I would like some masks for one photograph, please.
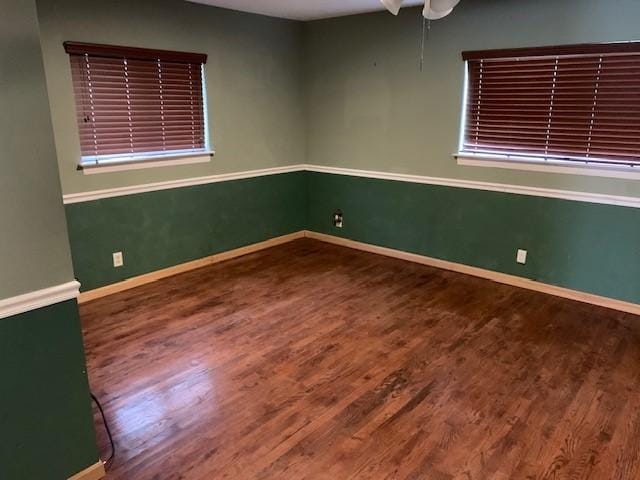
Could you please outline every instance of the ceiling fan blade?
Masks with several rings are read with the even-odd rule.
[[[436,11],[432,9],[426,9],[423,11],[423,15],[426,19],[431,20],[437,20],[443,18],[451,13],[453,9],[451,9],[444,11]]]
[[[398,13],[402,5],[403,0],[381,0],[381,2],[386,9],[391,13],[394,15],[398,15]]]
[[[425,0],[425,6],[423,11],[423,15],[426,19],[433,20],[437,20],[443,18],[452,12],[453,8],[458,4],[460,0]]]
[[[451,10],[458,4],[460,0],[431,0],[431,9],[435,11],[442,12],[446,11]]]

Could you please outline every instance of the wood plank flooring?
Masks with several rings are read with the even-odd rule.
[[[107,479],[152,479],[427,479],[431,480],[526,479],[640,479],[640,318],[633,316],[427,267],[305,239],[194,271],[80,306],[91,386],[104,405],[117,441],[117,455]],[[102,457],[109,455],[101,424],[97,424]]]

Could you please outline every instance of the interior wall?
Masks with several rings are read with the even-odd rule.
[[[299,23],[170,0],[107,3],[94,0],[39,0],[43,48],[64,193],[74,193],[258,168],[302,163],[436,177],[640,197],[640,182],[600,177],[458,166],[452,155],[457,149],[460,131],[464,71],[461,50],[589,42],[622,41],[636,38],[635,18],[640,14],[640,4],[632,0],[568,0],[560,3],[553,0],[463,0],[450,17],[432,23],[426,46],[424,72],[418,71],[421,18],[419,8],[403,9],[397,18],[385,12]],[[292,173],[256,180],[131,195],[67,205],[75,271],[85,290],[232,248],[307,228],[535,279],[613,297],[640,302],[640,294],[626,284],[636,273],[635,230],[628,225],[639,215],[636,209],[481,192],[471,193],[461,188],[447,189],[447,204],[442,203],[442,190],[434,186],[350,178],[332,179],[328,175]],[[207,84],[211,134],[217,153],[211,164],[137,170],[87,176],[75,170],[79,151],[68,60],[61,45],[64,39],[207,52]],[[330,219],[335,207],[345,211],[345,229],[333,229]],[[515,266],[515,248],[528,248],[531,259],[525,267]],[[114,270],[110,255],[123,250],[126,267]],[[593,225],[607,227],[598,235],[594,236]],[[479,209],[467,208],[471,196]]]
[[[308,229],[314,231],[521,277],[584,292],[640,304],[640,253],[637,246],[640,241],[640,209],[487,191],[309,172],[309,202]],[[333,226],[330,214],[338,207],[344,214],[344,226],[341,230]],[[529,251],[525,265],[516,262],[516,252],[519,248]]]
[[[177,0],[111,0],[38,0],[42,44],[63,193],[72,194],[161,182],[170,183],[162,190],[70,204],[66,205],[75,274],[84,291],[156,270],[303,229],[306,217],[304,175],[290,174],[175,188],[172,181],[305,163],[305,140],[302,23],[238,12]],[[204,53],[208,55],[205,72],[209,138],[216,153],[210,163],[150,168],[86,175],[76,169],[80,154],[70,66],[62,44],[67,40]],[[114,268],[112,258],[113,252],[123,252],[124,267]]]
[[[238,12],[177,0],[37,0],[42,44],[63,193],[68,194],[180,179],[303,163],[305,151],[302,68],[302,23]],[[69,61],[62,44],[67,40],[204,53],[209,56],[205,68],[209,137],[216,154],[210,163],[152,168],[88,175],[76,170],[80,155],[73,91]]]
[[[0,300],[73,280],[61,192],[71,193],[290,164],[308,163],[630,195],[640,194],[636,182],[564,175],[498,171],[456,166],[449,154],[456,148],[459,129],[462,69],[459,50],[587,41],[629,40],[634,37],[640,5],[632,0],[463,1],[454,16],[433,25],[426,56],[427,71],[417,72],[419,10],[403,11],[398,19],[383,13],[301,24],[205,7],[176,0],[111,1],[83,0],[39,0],[47,77],[45,81],[34,0],[6,0],[0,26],[0,154],[4,173],[0,177],[0,218],[6,227],[0,237],[4,263],[0,273]],[[119,197],[67,206],[76,272],[91,286],[305,228],[523,276],[640,303],[638,240],[640,236],[640,210],[636,209],[336,175],[295,173]],[[75,170],[79,154],[70,76],[63,40],[117,43],[146,47],[202,51],[210,55],[207,70],[211,134],[218,153],[212,163],[87,176]],[[0,478],[66,478],[97,461],[77,306],[74,299],[0,320],[0,373],[7,393],[0,402],[3,441],[0,450]],[[109,254],[122,247],[124,237],[126,270],[114,275]],[[533,254],[527,266],[513,265],[515,247],[530,248]],[[333,208],[345,211],[345,228],[339,231],[330,225]]]
[[[307,124],[307,162],[313,164],[429,176],[632,196],[640,196],[640,181],[562,174],[463,166],[458,166],[452,155],[458,148],[462,108],[464,69],[461,52],[467,50],[632,40],[640,38],[637,20],[640,16],[640,2],[631,0],[462,0],[450,16],[432,23],[425,50],[423,72],[419,72],[421,15],[418,8],[402,9],[397,17],[384,12],[316,21],[305,24],[305,89]]]
[[[0,208],[2,266],[0,270],[0,300],[71,282],[73,277],[50,118],[34,0],[5,0],[0,21]],[[0,479],[65,479],[98,461],[77,306],[74,299],[14,315],[4,316],[6,304],[0,307],[0,376],[2,383],[0,398]]]
[[[0,376],[2,380],[2,395],[0,399],[0,422],[2,426],[2,436],[0,452],[0,479],[67,479],[99,461],[92,415],[77,304],[75,300],[69,300],[0,320]]]
[[[303,172],[297,172],[224,182],[213,184],[171,189],[67,205],[67,213],[75,273],[85,291],[111,284],[132,277],[302,230],[306,228],[306,203],[307,199],[306,178]],[[111,256],[115,250],[124,253],[124,266],[114,269]]]
[[[464,67],[460,52],[467,50],[633,40],[639,37],[640,2],[633,0],[565,0],[462,0],[451,16],[432,23],[425,51],[424,72],[419,72],[421,15],[419,9],[402,9],[398,18],[384,12],[311,22],[305,28],[305,71],[308,164],[525,186],[640,197],[639,181],[550,173],[458,166],[452,154],[457,151],[461,126]],[[518,276],[632,302],[640,302],[638,281],[640,209],[634,208],[405,182],[309,172],[308,229]],[[331,221],[333,211],[339,207],[344,212],[344,229],[335,228]],[[528,249],[527,264],[516,264],[516,249]]]
[[[0,271],[0,299],[9,297],[73,280],[69,249],[48,104],[34,5],[33,1],[20,2],[16,0],[7,2],[0,20],[0,162],[2,166],[0,177],[0,217],[3,227],[0,236],[0,251],[2,255],[2,267]]]

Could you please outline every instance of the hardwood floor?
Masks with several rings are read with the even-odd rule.
[[[304,239],[255,254],[196,270],[80,306],[92,388],[103,402],[117,442],[117,456],[107,478],[114,479],[427,479],[431,480],[524,479],[640,479],[640,318],[633,316],[436,269]],[[103,458],[108,455],[107,442],[98,422],[99,441]]]

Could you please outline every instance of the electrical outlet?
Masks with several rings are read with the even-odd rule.
[[[122,267],[124,263],[123,259],[123,255],[122,252],[114,252],[113,255],[113,266],[116,267]]]
[[[342,211],[339,209],[334,212],[333,217],[333,223],[336,228],[343,228],[343,215]]]
[[[517,255],[516,259],[517,263],[524,264],[526,264],[527,256],[527,250],[519,249],[517,251]]]

